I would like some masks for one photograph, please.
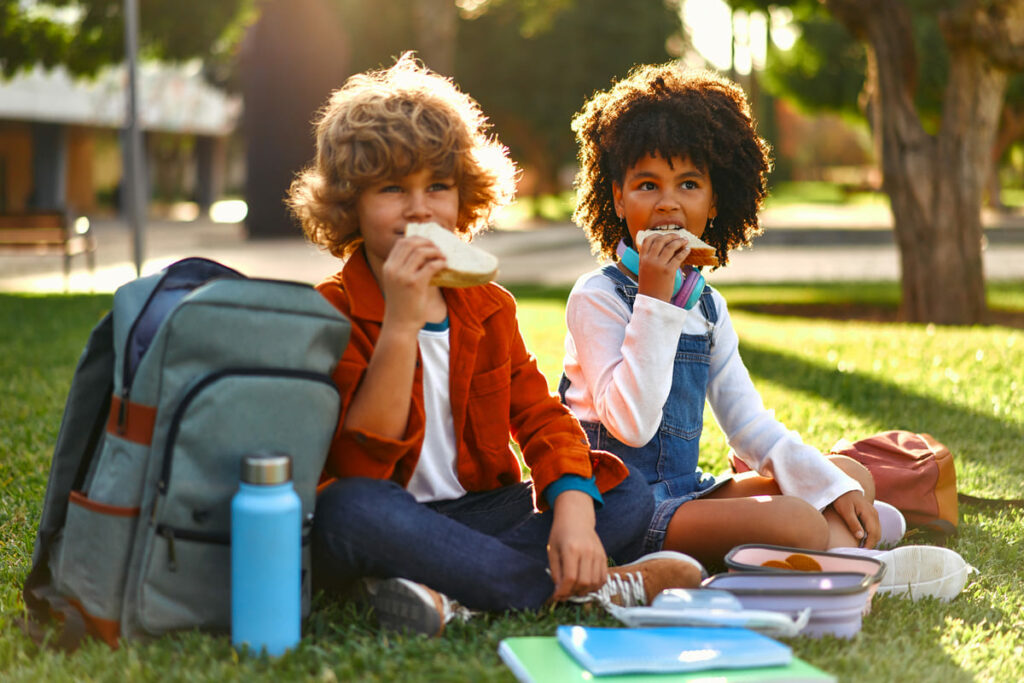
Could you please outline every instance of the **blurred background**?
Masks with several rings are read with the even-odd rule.
[[[982,135],[949,153],[970,165],[976,187],[955,189],[968,214],[1015,215],[1024,208],[1024,67],[991,57],[984,68],[1001,76],[982,83],[995,103],[963,89],[960,102],[951,102],[951,88],[973,77],[950,33],[971,24],[1004,29],[1018,39],[1024,29],[1024,2],[1009,0],[979,19],[967,0],[936,3],[907,0],[882,3],[853,0],[631,0],[0,0],[0,214],[55,209],[94,221],[124,217],[127,157],[125,10],[138,1],[138,124],[142,132],[143,162],[138,178],[144,218],[184,222],[203,220],[239,225],[249,241],[299,234],[281,201],[293,176],[313,155],[311,120],[330,92],[356,71],[390,64],[399,53],[412,48],[432,70],[449,75],[478,101],[523,171],[516,204],[498,227],[522,227],[545,221],[566,221],[571,214],[576,149],[568,121],[587,96],[640,63],[677,59],[690,66],[714,68],[736,79],[748,93],[760,131],[776,151],[769,207],[868,206],[888,212],[891,199],[914,195],[913,171],[884,161],[886,110],[895,107],[885,91],[885,73],[903,74],[909,80],[895,86],[923,139],[941,146],[942,135],[981,129]],[[887,54],[868,37],[879,26],[908,44],[905,54]],[[934,215],[915,218],[893,206],[897,233],[901,223],[936,221],[943,211],[936,205]],[[966,102],[975,107],[955,120],[950,111]],[[904,257],[904,280],[912,278]]]

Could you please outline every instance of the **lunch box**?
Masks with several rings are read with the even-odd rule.
[[[869,596],[871,578],[862,572],[741,571],[714,575],[703,582],[702,587],[729,591],[739,600],[744,609],[778,611],[795,618],[806,608],[811,608],[810,620],[799,634],[817,637],[827,634],[850,639],[859,632]]]
[[[846,555],[839,552],[816,551],[764,544],[747,544],[734,547],[725,557],[725,563],[730,571],[786,572],[800,570],[792,570],[762,566],[767,561],[783,561],[791,555],[796,554],[813,558],[824,572],[851,572],[865,574],[870,580],[868,598],[865,605],[865,614],[870,612],[871,599],[877,591],[886,572],[886,565],[874,558],[861,555]]]

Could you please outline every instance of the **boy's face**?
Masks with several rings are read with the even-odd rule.
[[[453,177],[438,177],[431,169],[422,169],[401,177],[388,179],[367,187],[358,196],[356,207],[360,234],[363,238],[371,267],[375,268],[383,264],[394,245],[404,235],[406,223],[434,222],[449,230],[455,230],[459,213],[459,192]]]
[[[616,212],[620,218],[625,218],[630,235],[634,240],[638,231],[657,228],[684,228],[698,237],[702,236],[708,220],[717,214],[715,197],[709,176],[693,164],[689,158],[673,157],[670,162],[659,156],[648,155],[626,170],[622,183],[612,182],[612,189]]]

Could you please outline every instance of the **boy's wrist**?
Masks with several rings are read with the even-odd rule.
[[[573,491],[582,493],[589,497],[597,505],[603,505],[603,499],[593,477],[587,478],[573,474],[565,474],[544,489],[543,495],[550,507],[554,508],[557,500],[561,497],[562,493]]]

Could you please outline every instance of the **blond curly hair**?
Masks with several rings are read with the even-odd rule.
[[[356,205],[360,192],[373,185],[427,168],[455,179],[460,201],[456,232],[470,238],[489,224],[495,211],[512,201],[517,171],[504,146],[487,133],[489,125],[475,100],[459,90],[452,81],[429,70],[410,53],[405,53],[390,68],[353,75],[331,95],[315,120],[316,152],[313,162],[292,181],[286,202],[311,242],[344,259],[361,245]]]

